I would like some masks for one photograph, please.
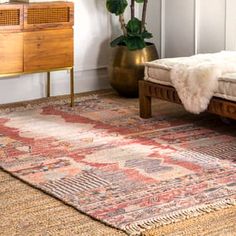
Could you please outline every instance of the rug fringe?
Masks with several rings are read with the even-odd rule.
[[[56,98],[52,99],[48,98],[42,98],[45,100],[39,100],[41,99],[34,100],[27,102],[18,102],[19,104],[18,106],[16,102],[15,105],[8,104],[2,105],[0,105],[0,112],[8,113],[14,111],[20,112],[23,111],[42,107],[46,105],[48,106],[53,105],[60,105],[69,104],[70,102],[70,98],[62,97],[64,98]],[[89,95],[85,95],[80,97],[76,97],[75,100],[75,102],[81,102],[92,99],[97,99],[98,97],[99,96],[95,94],[91,94]]]
[[[161,226],[175,223],[191,218],[195,217],[218,210],[230,207],[236,205],[236,200],[234,199],[225,199],[211,204],[188,208],[188,209],[176,211],[177,212],[170,213],[160,217],[157,217],[141,221],[138,222],[130,225],[125,226],[123,229],[127,234],[131,236],[135,236],[146,235],[144,231],[157,228]]]

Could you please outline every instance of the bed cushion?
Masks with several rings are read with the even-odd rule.
[[[171,58],[158,60],[146,63],[145,70],[145,80],[156,83],[164,85],[172,86],[170,75],[171,70],[176,63],[185,63],[186,57],[181,57],[183,58]],[[227,73],[218,79],[218,88],[216,92],[215,90],[214,96],[232,101],[236,101],[236,73]]]

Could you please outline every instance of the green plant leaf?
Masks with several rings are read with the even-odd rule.
[[[141,29],[141,21],[139,19],[135,18],[134,18],[130,20],[129,21],[126,27],[127,28],[127,32],[133,34],[135,34],[140,33]]]
[[[153,35],[147,31],[145,30],[146,31],[142,32],[142,37],[145,39],[149,39],[153,37]]]
[[[126,25],[126,22],[122,20],[124,19],[119,19],[122,24],[122,28],[124,32],[124,35],[114,39],[110,44],[113,48],[114,47],[118,45],[122,45],[126,46],[130,50],[135,50],[142,49],[146,46],[145,39],[149,39],[152,38],[152,34],[147,31],[144,24],[144,29],[142,29],[142,23],[140,19],[134,17],[134,18],[130,19]],[[126,9],[128,5],[128,0],[106,0],[106,6],[109,12],[118,16],[122,15]],[[138,3],[142,4],[147,2],[147,0],[133,0],[136,2],[134,3]]]
[[[122,35],[122,36],[119,37],[115,39],[110,43],[111,47],[114,47],[119,45],[123,43],[124,43],[125,38],[126,37]]]
[[[143,49],[146,45],[143,38],[139,37],[126,37],[124,40],[125,43],[128,48],[128,49],[132,51],[133,50]]]
[[[115,15],[119,15],[123,14],[125,10],[128,5],[128,4],[127,0],[107,0],[106,2],[106,6],[109,12],[115,14]]]

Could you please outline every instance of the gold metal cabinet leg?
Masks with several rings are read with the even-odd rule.
[[[74,105],[74,70],[73,66],[70,70],[70,88],[71,102],[71,107],[75,106]]]
[[[50,97],[50,72],[47,72],[47,97]]]

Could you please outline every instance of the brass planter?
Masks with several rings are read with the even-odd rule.
[[[141,50],[129,51],[126,46],[119,46],[114,49],[110,66],[109,67],[109,73],[110,83],[113,88],[121,95],[127,97],[138,97],[138,81],[144,79],[144,63],[153,60],[158,59],[158,54],[156,48],[153,44],[150,44]]]

